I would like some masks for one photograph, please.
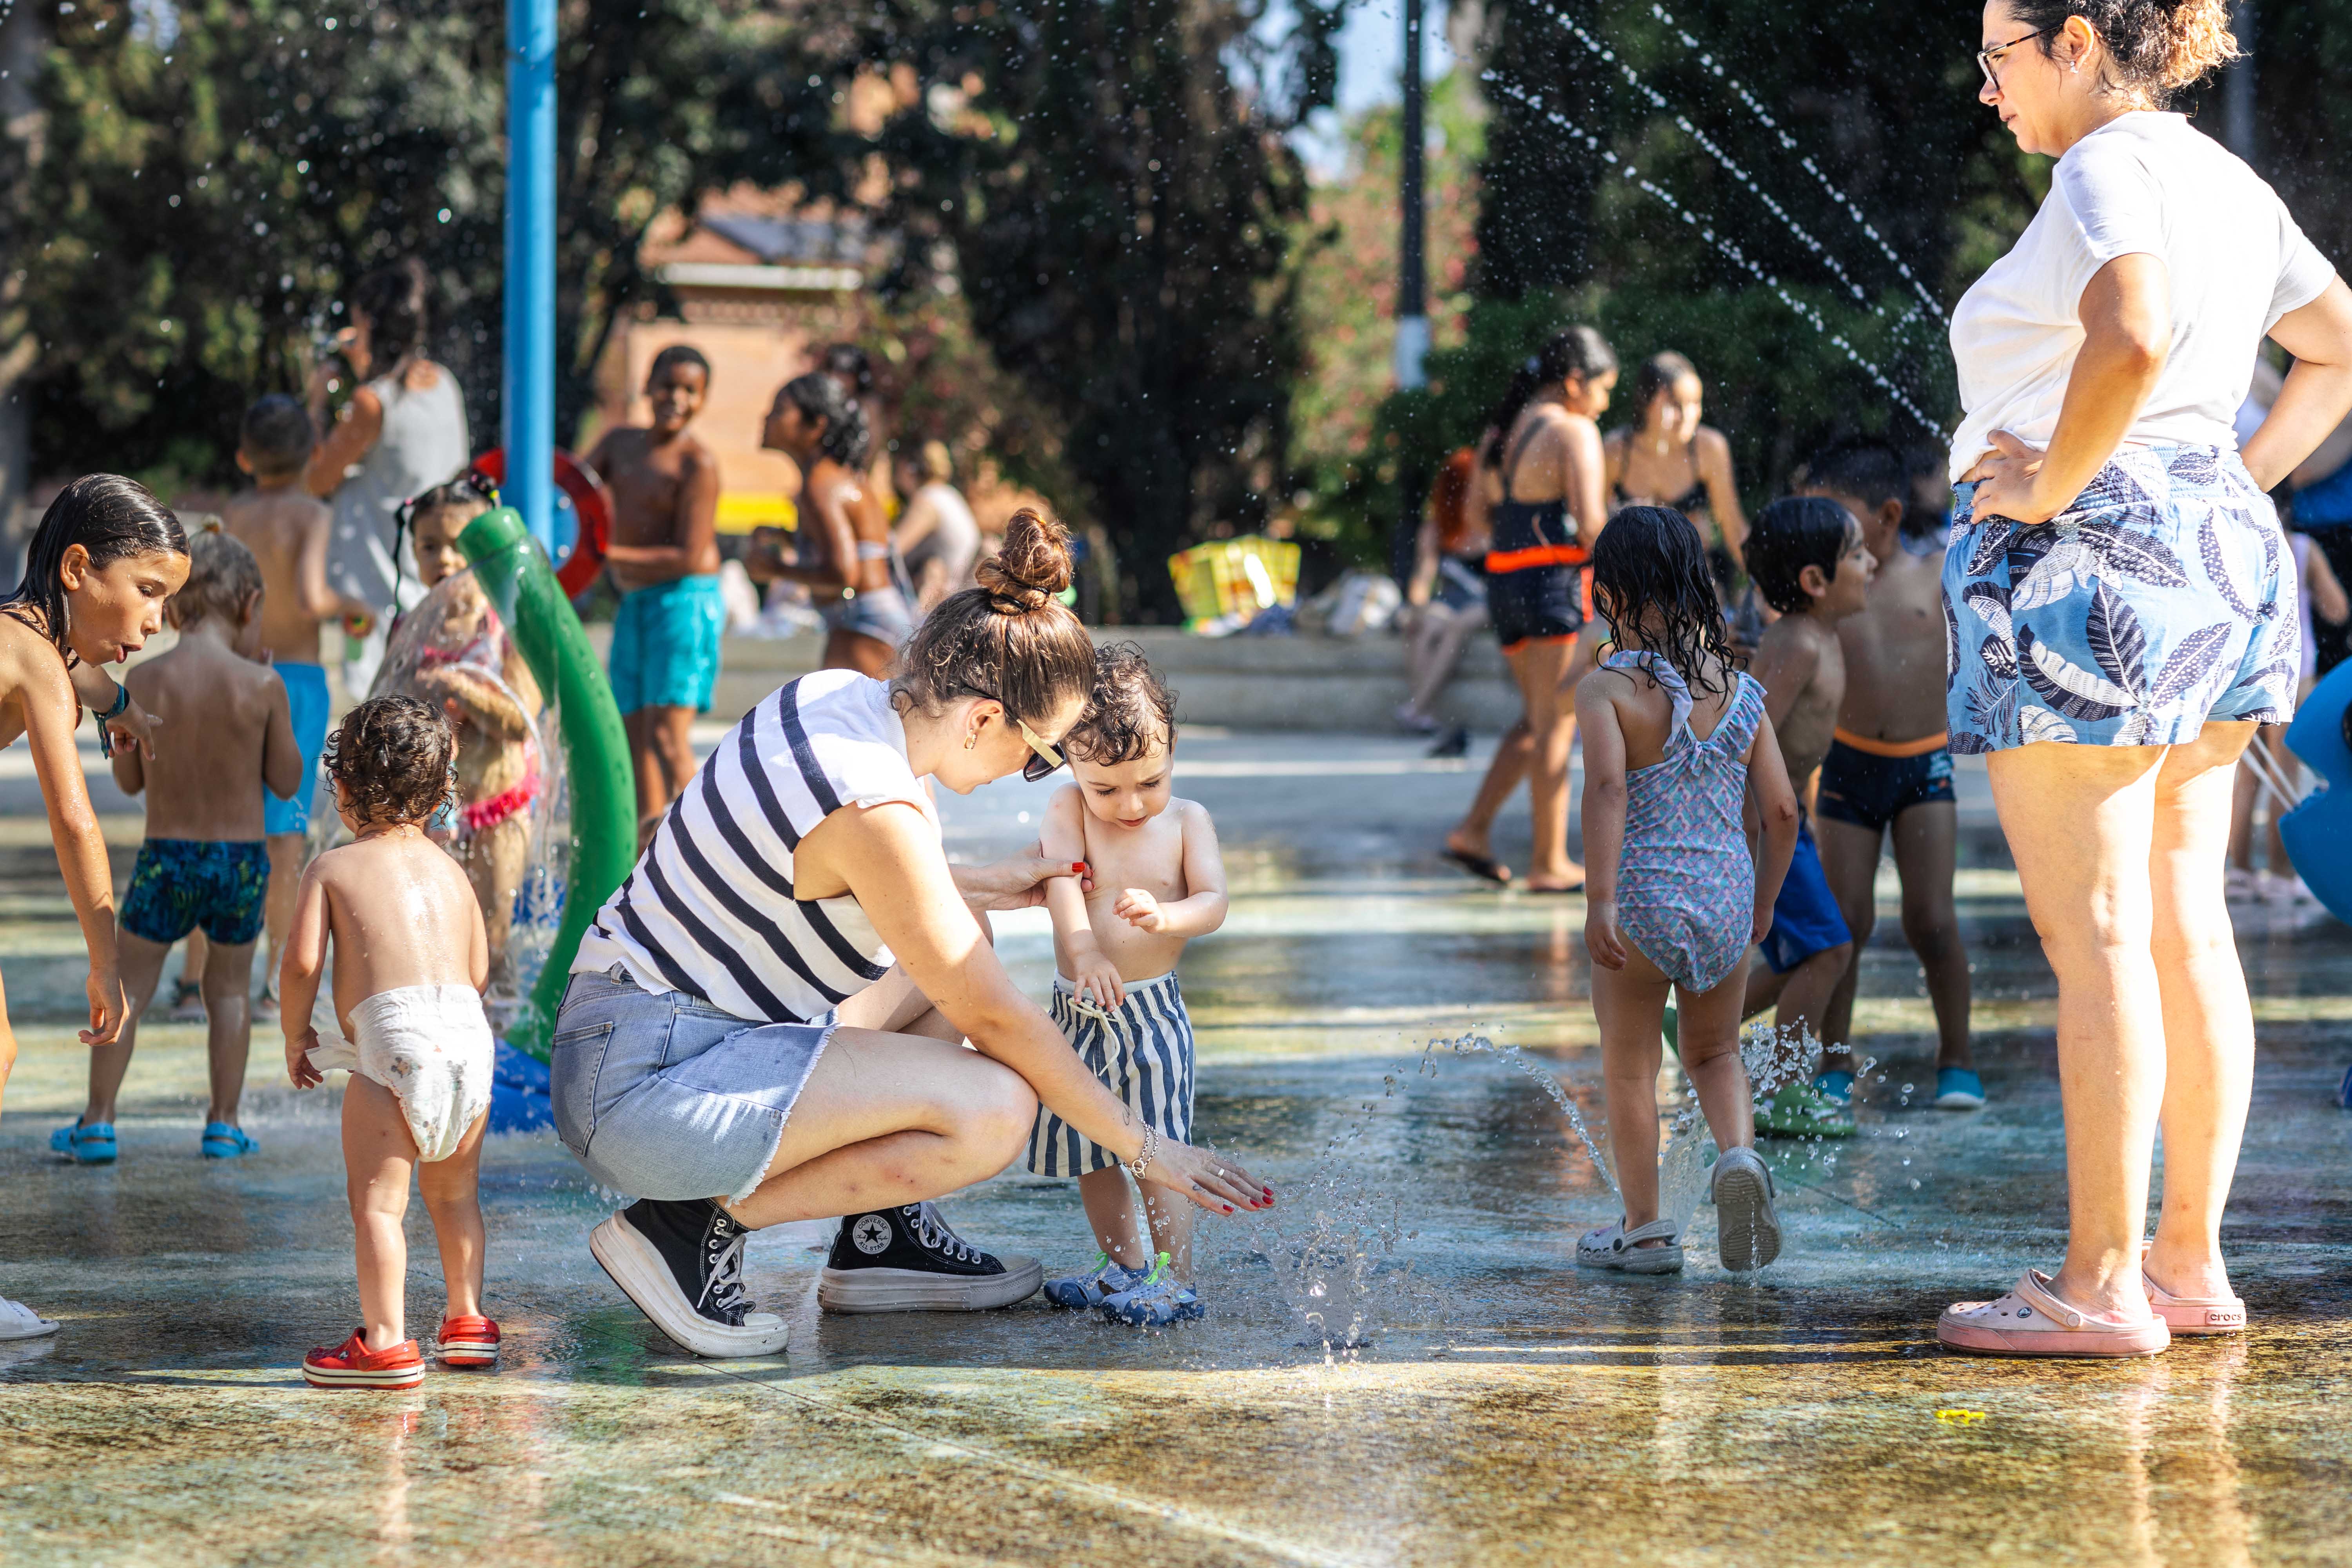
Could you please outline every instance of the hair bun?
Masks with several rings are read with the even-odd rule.
[[[991,593],[1001,614],[1024,614],[1042,609],[1070,586],[1075,572],[1067,531],[1062,524],[1025,507],[1015,512],[1008,522],[999,554],[980,563],[974,575],[980,586]]]

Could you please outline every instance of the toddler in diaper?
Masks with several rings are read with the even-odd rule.
[[[297,1089],[319,1086],[329,1069],[351,1072],[341,1123],[355,1234],[362,1322],[340,1346],[314,1350],[304,1361],[304,1377],[315,1386],[408,1388],[422,1381],[425,1362],[404,1329],[405,1249],[403,1227],[412,1174],[420,1187],[441,1255],[448,1306],[436,1338],[442,1362],[452,1366],[494,1365],[499,1329],[479,1310],[485,1236],[477,1184],[495,1049],[480,997],[489,967],[486,925],[464,868],[428,837],[425,829],[453,791],[453,733],[440,711],[414,697],[384,694],[359,704],[327,742],[325,771],[352,842],[320,856],[304,873],[279,977],[289,1073]],[[332,1000],[326,1027],[311,1022],[331,951]]]

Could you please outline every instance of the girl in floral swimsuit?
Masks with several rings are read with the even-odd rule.
[[[1738,1272],[1769,1264],[1780,1248],[1769,1173],[1753,1150],[1752,1105],[1738,1038],[1748,947],[1763,937],[1797,837],[1797,805],[1757,681],[1734,667],[1701,535],[1678,510],[1637,505],[1617,514],[1594,548],[1593,606],[1611,627],[1611,650],[1576,689],[1585,743],[1584,825],[1593,1003],[1601,1035],[1610,1141],[1623,1211],[1619,1221],[1587,1234],[1577,1246],[1580,1265],[1640,1273],[1678,1272],[1684,1255],[1675,1223],[1659,1215],[1655,1084],[1668,989],[1679,993],[1679,1055],[1720,1151],[1712,1179],[1722,1263]],[[1762,862],[1753,860],[1742,819],[1751,792],[1763,824]]]

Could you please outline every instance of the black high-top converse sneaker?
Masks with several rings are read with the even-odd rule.
[[[610,1216],[591,1233],[591,1251],[614,1281],[669,1339],[691,1353],[721,1359],[779,1354],[785,1349],[788,1330],[779,1316],[752,1310],[741,1277],[743,1247],[749,1233],[713,1202],[642,1200]]]
[[[823,1310],[839,1313],[983,1310],[1013,1304],[1038,1290],[1043,1268],[1035,1258],[1017,1256],[993,1257],[961,1241],[928,1202],[844,1217],[819,1281],[818,1300]]]

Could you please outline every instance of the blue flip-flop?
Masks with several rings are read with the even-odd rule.
[[[236,1158],[258,1151],[258,1142],[238,1127],[222,1122],[207,1123],[203,1134],[201,1146],[204,1156],[210,1159]]]
[[[79,1119],[75,1124],[55,1130],[49,1138],[52,1151],[68,1155],[75,1163],[86,1164],[113,1163],[119,1155],[114,1124],[108,1122],[84,1125]]]

